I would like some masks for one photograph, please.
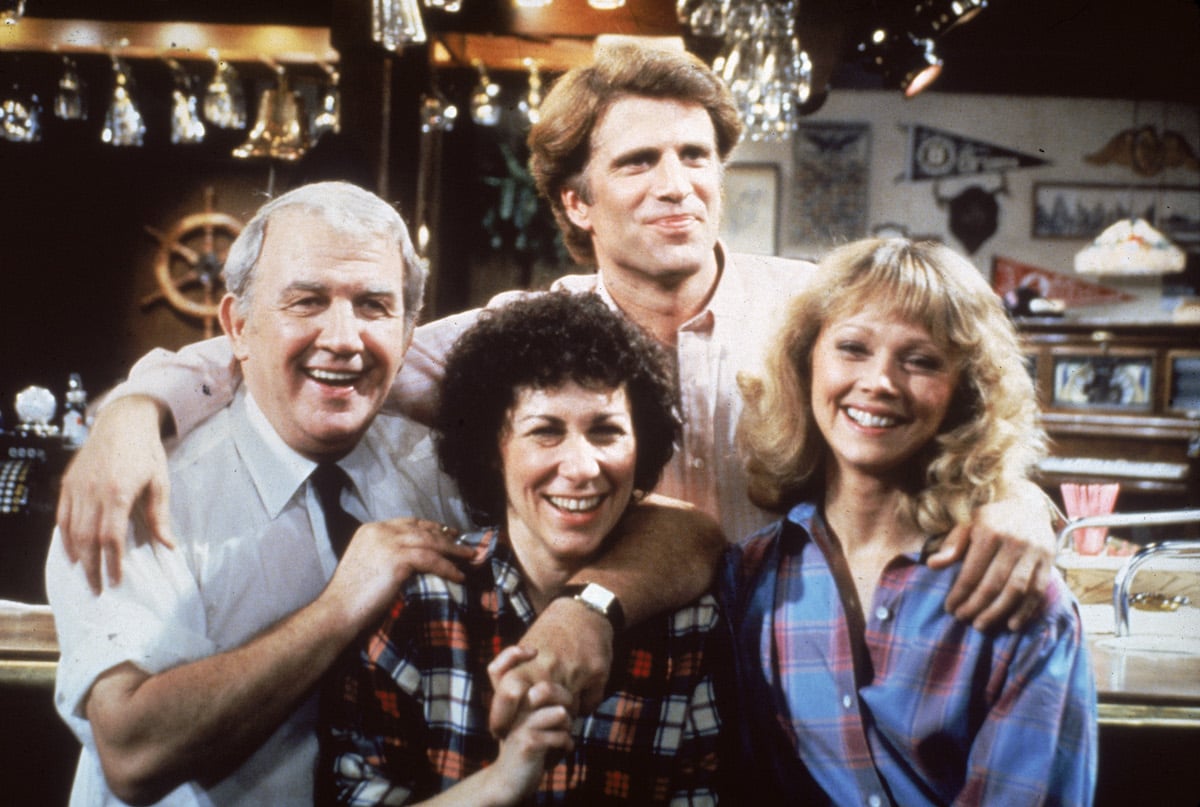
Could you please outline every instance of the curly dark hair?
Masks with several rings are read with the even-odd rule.
[[[645,492],[654,488],[680,434],[677,386],[662,351],[638,329],[592,294],[548,292],[485,311],[478,322],[462,335],[448,355],[435,428],[438,457],[443,470],[455,480],[473,519],[480,525],[502,524],[507,509],[499,442],[509,412],[521,388],[549,389],[572,382],[591,388],[626,388],[637,451],[634,487]]]

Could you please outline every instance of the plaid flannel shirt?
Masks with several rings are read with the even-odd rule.
[[[400,804],[435,796],[494,761],[499,749],[487,727],[492,691],[485,667],[503,648],[517,642],[534,619],[511,548],[500,532],[486,531],[463,539],[480,547],[462,585],[424,574],[409,581],[381,627],[369,635],[357,654],[332,678],[323,703],[318,800],[355,805]],[[618,639],[606,698],[594,713],[574,721],[575,749],[545,773],[531,804],[669,803],[702,805],[714,803],[719,722],[714,703],[708,655],[718,620],[715,600],[707,595],[688,607],[632,628]]]
[[[1020,632],[982,633],[944,613],[944,599],[959,569],[931,570],[916,553],[893,560],[884,570],[873,601],[854,619],[864,626],[867,680],[857,680],[847,611],[855,602],[852,580],[837,580],[827,557],[837,550],[815,505],[801,503],[780,521],[731,550],[722,585],[722,604],[735,636],[744,758],[782,794],[810,774],[833,804],[887,805],[1089,805],[1093,798],[1097,757],[1095,684],[1074,599],[1057,577],[1043,613]]]

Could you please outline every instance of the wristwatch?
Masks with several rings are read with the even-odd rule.
[[[585,584],[575,584],[564,586],[558,597],[570,597],[591,610],[605,617],[611,625],[615,635],[620,633],[624,629],[625,623],[624,611],[618,599],[614,593],[602,585],[590,582]]]

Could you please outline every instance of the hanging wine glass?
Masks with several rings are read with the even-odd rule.
[[[0,0],[0,23],[8,25],[15,24],[23,17],[25,12],[26,0]]]
[[[325,88],[321,99],[320,108],[313,117],[310,127],[310,141],[313,146],[326,133],[339,134],[341,129],[341,101],[339,85],[340,75],[337,70],[323,62],[321,66],[327,74],[329,82]]]
[[[436,87],[431,94],[422,95],[420,113],[422,133],[428,133],[437,131],[448,132],[453,130],[458,114],[457,107],[448,101]]]
[[[419,44],[427,42],[427,37],[417,0],[372,0],[372,39],[390,51],[398,52],[407,44]]]
[[[424,7],[432,9],[437,9],[449,13],[457,13],[461,11],[462,5],[462,0],[424,0]]]
[[[172,93],[171,140],[172,144],[195,144],[203,141],[206,131],[197,109],[198,104],[196,95],[192,88],[192,79],[175,60],[166,60],[173,74],[174,85]]]
[[[40,115],[41,111],[39,100],[36,94],[26,96],[20,93],[18,86],[14,85],[10,96],[0,101],[0,136],[7,141],[29,143],[41,141]]]
[[[214,125],[226,129],[244,129],[247,123],[247,116],[245,96],[239,76],[233,65],[220,59],[217,50],[209,50],[209,55],[214,63],[214,75],[205,90],[202,107],[205,118]]]
[[[112,63],[114,74],[114,86],[112,100],[106,114],[101,136],[102,142],[115,146],[143,146],[145,127],[142,116],[135,103],[132,92],[133,80],[128,66],[121,60],[113,56]]]
[[[74,61],[68,57],[62,56],[64,71],[58,82],[58,87],[54,100],[54,115],[63,120],[86,120],[87,116],[86,99],[84,93],[86,86],[79,77]]]
[[[495,126],[499,123],[501,111],[496,99],[500,91],[500,86],[491,80],[484,64],[479,59],[472,62],[480,76],[472,93],[470,104],[471,115],[473,120],[477,125],[486,126]]]
[[[518,105],[519,112],[531,126],[539,122],[540,118],[540,107],[542,100],[542,78],[537,64],[532,58],[525,58],[523,62],[528,72],[528,79],[527,90]]]

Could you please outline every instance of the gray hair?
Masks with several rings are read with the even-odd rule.
[[[271,218],[282,210],[298,208],[318,215],[338,232],[362,238],[382,238],[397,244],[402,258],[404,275],[403,296],[406,337],[411,334],[421,309],[428,268],[417,254],[404,221],[395,209],[375,194],[347,182],[327,181],[301,186],[264,204],[242,230],[229,249],[224,267],[224,279],[227,290],[236,297],[239,310],[245,312],[251,299],[254,272]]]

